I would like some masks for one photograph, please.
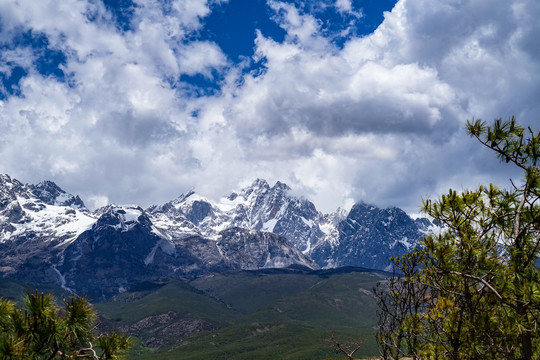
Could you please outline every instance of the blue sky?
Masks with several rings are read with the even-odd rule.
[[[498,163],[494,156],[464,135],[465,120],[479,117],[488,120],[516,115],[519,121],[538,129],[540,87],[539,4],[533,0],[444,0],[435,2],[422,0],[103,0],[10,0],[0,3],[0,159],[0,171],[31,184],[50,178],[71,193],[79,194],[92,209],[110,202],[148,205],[167,201],[191,189],[215,199],[258,178],[288,183],[297,194],[309,198],[325,213],[360,200],[383,206],[399,206],[411,213],[417,212],[421,199],[440,195],[449,188],[464,189],[491,181],[504,186],[517,174],[509,167]]]

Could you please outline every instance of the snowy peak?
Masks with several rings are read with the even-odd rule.
[[[24,185],[19,181],[4,174],[0,174],[0,242],[13,241],[23,241],[30,238],[40,239],[44,242],[52,242],[60,245],[73,240],[91,224],[95,221],[78,196],[74,196],[65,192],[52,182],[48,181],[35,185]]]
[[[256,179],[251,185],[245,188],[243,188],[240,192],[240,194],[246,201],[252,193],[259,194],[265,193],[270,190],[270,187],[267,181],[263,179]]]
[[[183,213],[187,219],[193,223],[194,225],[198,225],[202,222],[207,218],[214,218],[215,214],[214,209],[212,205],[206,198],[199,196],[193,192],[190,192],[187,196],[183,196],[175,201],[175,207]]]
[[[179,197],[163,205],[150,207],[147,211],[153,214],[160,213],[165,213],[175,217],[180,216],[184,217],[190,221],[195,225],[199,225],[205,218],[214,216],[214,212],[213,205],[205,198],[197,194],[193,191],[189,191],[188,193],[180,195]]]
[[[109,227],[123,231],[128,231],[138,224],[144,226],[151,227],[151,221],[143,209],[135,205],[118,206],[113,204],[102,208],[96,211],[100,216],[93,228],[98,228]]]
[[[325,235],[319,227],[322,216],[311,202],[291,195],[289,186],[278,181],[271,187],[266,180],[258,179],[247,187],[223,197],[216,203],[191,191],[163,205],[150,207],[147,211],[151,214],[152,220],[160,229],[167,229],[174,232],[178,237],[183,230],[184,237],[190,234],[197,234],[216,239],[221,232],[230,228],[237,228],[275,233],[286,238],[297,248],[301,251],[306,252]]]
[[[222,205],[228,205],[229,208],[236,208],[237,213],[244,211],[247,218],[243,220],[250,222],[251,228],[256,228],[261,226],[271,220],[279,220],[287,211],[300,210],[301,208],[309,213],[309,217],[315,216],[317,213],[313,204],[309,201],[292,196],[288,194],[290,187],[279,181],[271,188],[265,180],[257,179],[252,185],[241,190],[238,196],[234,193],[225,198],[232,202],[228,204],[224,201],[221,202]],[[271,227],[267,231],[274,231]]]
[[[52,182],[46,182],[36,185],[23,185],[20,181],[11,178],[7,175],[0,175],[0,257],[2,261],[0,268],[0,276],[16,277],[25,281],[50,283],[55,282],[62,283],[55,266],[65,248],[81,234],[88,230],[96,222],[96,218],[91,215],[79,198],[66,193]]]
[[[30,184],[24,185],[19,181],[5,174],[0,174],[0,209],[4,207],[9,203],[19,198],[30,199],[34,199],[38,202],[48,205],[65,206],[69,206],[81,210],[87,211],[87,210],[82,200],[77,196],[67,193],[51,181],[45,181],[35,185]]]
[[[389,257],[401,255],[418,245],[418,241],[433,225],[428,219],[412,219],[399,208],[382,209],[362,202],[355,204],[347,214],[343,209],[331,214],[321,214],[311,201],[292,195],[290,186],[278,181],[272,187],[263,179],[256,179],[250,186],[232,193],[215,202],[190,191],[167,203],[144,210],[136,205],[109,205],[92,212],[88,211],[79,197],[67,193],[50,180],[34,185],[25,185],[7,175],[0,175],[0,276],[16,277],[21,280],[55,283],[89,294],[99,296],[116,293],[138,282],[161,276],[175,277],[194,276],[214,271],[299,266],[310,268],[324,267],[359,266],[376,269],[385,269],[390,265]]]
[[[288,239],[295,247],[304,252],[309,249],[311,245],[318,241],[323,235],[318,225],[321,215],[310,201],[290,195],[290,186],[278,181],[271,188],[265,180],[257,179],[249,186],[222,199],[216,206],[223,211],[228,218],[230,226],[276,233]]]
[[[32,193],[30,189],[17,180],[12,178],[8,175],[4,174],[0,174],[0,210],[5,209],[8,205],[14,201],[16,201],[18,197],[24,198],[28,198],[32,197]]]
[[[205,198],[196,194],[193,190],[169,202],[162,205],[156,205],[149,207],[146,211],[150,216],[153,223],[159,228],[169,233],[174,237],[182,237],[194,235],[214,236],[218,233],[220,229],[216,229],[216,225],[213,221],[219,211]]]
[[[208,202],[208,200],[204,197],[199,195],[193,190],[190,191],[181,195],[177,198],[168,203],[172,204],[171,205],[178,208],[185,204],[189,204],[193,202],[198,201]]]
[[[79,209],[82,211],[87,211],[87,210],[82,200],[77,196],[72,195],[67,193],[59,187],[52,181],[44,181],[36,185],[29,185],[29,187],[32,191],[35,196],[46,204],[51,205],[63,206],[67,206]]]

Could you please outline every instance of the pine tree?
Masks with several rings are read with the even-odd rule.
[[[523,177],[519,183],[512,182],[512,188],[507,190],[491,185],[460,192],[451,190],[436,201],[424,201],[423,211],[446,227],[444,232],[424,237],[422,255],[423,264],[400,280],[406,283],[428,287],[427,295],[417,314],[406,314],[398,326],[417,338],[423,333],[422,341],[413,354],[425,359],[521,359],[528,360],[540,358],[540,275],[537,264],[540,252],[540,172],[537,165],[540,152],[540,134],[523,128],[512,117],[509,121],[496,120],[491,127],[479,120],[467,124],[468,134],[495,152],[502,161],[518,167],[523,171]],[[390,300],[410,302],[406,291]],[[421,324],[409,325],[408,320],[412,315],[421,320]],[[411,261],[406,257],[402,257],[401,264]]]
[[[0,359],[88,359],[101,360],[118,358],[129,346],[130,340],[124,336],[116,333],[96,335],[94,329],[96,314],[88,300],[84,298],[73,296],[68,299],[64,299],[62,308],[56,305],[54,297],[50,294],[39,293],[37,292],[25,294],[22,307],[17,307],[12,301],[0,298]]]

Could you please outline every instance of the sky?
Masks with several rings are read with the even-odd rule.
[[[511,165],[501,164],[491,152],[465,134],[466,120],[517,117],[518,121],[537,130],[540,126],[540,3],[536,0],[135,0],[8,0],[0,2],[0,171],[29,184],[51,179],[68,192],[79,195],[91,209],[110,203],[148,205],[165,203],[192,189],[214,200],[259,178],[288,183],[295,195],[306,197],[325,213],[363,201],[382,207],[398,206],[411,214],[418,212],[423,199],[439,197],[450,188],[461,190],[492,182],[504,187],[521,175]]]

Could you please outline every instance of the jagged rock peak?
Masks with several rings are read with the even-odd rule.
[[[244,188],[240,191],[240,194],[233,193],[227,197],[228,199],[233,200],[239,195],[247,199],[251,194],[263,194],[269,191],[270,187],[267,181],[263,179],[256,179],[252,184]]]
[[[179,197],[172,201],[173,204],[177,204],[182,203],[186,201],[191,198],[191,200],[198,196],[195,191],[193,189],[179,196]]]
[[[286,184],[279,181],[277,181],[273,187],[270,189],[273,191],[287,191],[292,189]]]
[[[255,188],[270,189],[270,187],[267,181],[264,179],[256,178],[249,188]]]
[[[279,181],[277,181],[271,188],[269,184],[265,179],[256,178],[252,184],[248,186],[243,188],[238,192],[233,192],[226,196],[225,198],[233,202],[238,196],[240,196],[247,200],[250,196],[254,195],[258,196],[261,195],[265,195],[271,193],[283,193],[288,191],[292,189],[286,184]]]
[[[28,185],[36,197],[42,201],[46,204],[51,205],[68,206],[82,210],[87,210],[86,207],[80,197],[67,193],[62,189],[55,183],[51,181],[44,181],[34,185]]]
[[[260,193],[264,193],[268,191],[287,191],[292,189],[288,185],[278,180],[274,185],[275,186],[270,187],[269,183],[264,179],[257,178],[252,184],[244,188],[241,192],[244,194],[248,194],[254,191]]]
[[[0,174],[0,209],[4,208],[18,197],[26,199],[36,199],[43,204],[61,206],[68,206],[86,212],[88,211],[80,197],[67,193],[51,181],[43,181],[36,185],[29,184],[25,185],[6,174]]]
[[[204,202],[209,204],[210,202],[207,198],[198,194],[194,190],[190,190],[171,201],[165,204],[161,205],[153,205],[146,210],[152,213],[157,212],[177,211],[175,210],[185,211],[186,206],[191,206],[191,204],[196,203]]]
[[[0,174],[0,208],[8,204],[12,201],[16,199],[16,196],[20,196],[26,198],[30,198],[31,194],[28,188],[23,184],[19,181],[13,178],[6,174]]]
[[[8,175],[6,174],[0,174],[0,186],[4,187],[11,188],[14,186],[23,186],[23,184],[18,181],[19,180],[13,179]]]
[[[151,221],[145,211],[140,207],[136,205],[119,205],[111,204],[97,210],[94,214],[99,215],[99,218],[94,225],[94,229],[105,227],[111,227],[123,231],[128,231],[138,224],[149,227],[152,226]]]

